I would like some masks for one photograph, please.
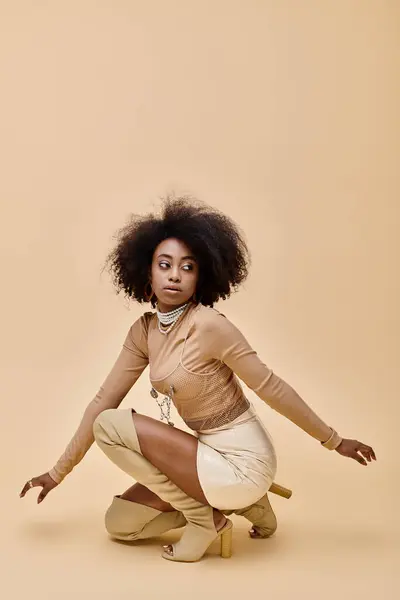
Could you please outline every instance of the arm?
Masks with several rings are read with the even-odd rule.
[[[223,362],[253,391],[265,402],[276,411],[287,418],[311,436],[319,441],[329,449],[336,449],[342,441],[341,437],[318,416],[304,401],[290,385],[274,374],[272,370],[264,364],[238,328],[223,315],[216,311],[210,311],[206,317],[204,327],[205,331],[202,337],[205,341],[204,353],[210,358],[215,358]]]
[[[79,426],[61,457],[49,472],[50,477],[57,483],[61,482],[66,476],[82,459],[93,443],[94,439],[92,428],[96,417],[105,409],[118,407],[128,392],[137,380],[148,364],[147,339],[148,316],[152,313],[147,313],[140,318],[131,326],[123,343],[120,353],[107,377],[92,400],[87,406]]]

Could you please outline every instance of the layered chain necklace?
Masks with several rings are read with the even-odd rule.
[[[153,398],[155,398],[158,405],[160,409],[160,420],[163,421],[165,420],[168,424],[173,427],[174,423],[170,419],[171,404],[173,396],[174,389],[171,384],[169,394],[166,394],[162,400],[159,400],[158,396],[158,392],[152,387],[150,394]]]
[[[160,332],[165,335],[170,332],[184,311],[188,304],[188,302],[182,306],[166,313],[161,313],[157,307],[158,328]],[[157,390],[153,387],[151,388],[150,395],[156,400],[160,410],[160,421],[166,421],[170,426],[174,426],[174,424],[170,419],[171,405],[173,398],[174,389],[171,384],[168,395],[167,393],[162,400],[159,400]],[[162,329],[162,325],[167,325],[167,329]]]

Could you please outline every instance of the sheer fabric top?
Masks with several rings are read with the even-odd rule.
[[[56,464],[48,473],[58,484],[80,462],[94,441],[93,424],[98,414],[108,408],[117,408],[148,365],[150,383],[160,394],[169,394],[178,412],[188,427],[195,431],[211,429],[228,424],[246,411],[250,405],[241,385],[241,380],[272,408],[290,420],[317,440],[324,442],[331,438],[333,430],[308,406],[291,386],[273,372],[261,359],[238,328],[218,310],[198,304],[190,303],[168,334],[162,334],[158,328],[158,320],[155,312],[145,312],[130,328],[114,365],[85,411],[79,427]],[[342,439],[336,435],[336,439],[330,443],[337,447]]]

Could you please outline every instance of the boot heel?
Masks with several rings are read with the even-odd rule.
[[[222,558],[230,558],[232,555],[232,533],[233,529],[232,524],[230,527],[221,534],[221,540],[220,542],[221,546],[220,550],[220,554]]]
[[[282,486],[278,484],[272,483],[272,484],[269,489],[270,493],[271,492],[287,499],[290,499],[292,495],[292,490],[289,489]]]

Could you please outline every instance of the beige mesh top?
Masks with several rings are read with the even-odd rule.
[[[240,384],[239,378],[264,401],[320,442],[330,441],[331,447],[337,447],[341,439],[300,397],[295,390],[275,374],[264,364],[236,326],[216,309],[197,304],[190,303],[167,336],[158,330],[157,316],[155,312],[147,312],[133,323],[128,332],[117,360],[95,396],[87,407],[79,426],[64,452],[49,474],[58,484],[80,462],[94,441],[92,429],[95,418],[105,409],[118,407],[128,392],[148,365],[150,369],[149,375],[152,386],[162,394],[169,394],[172,386],[172,399],[180,416],[191,429],[196,431],[210,429],[228,424],[247,410],[249,403]]]

